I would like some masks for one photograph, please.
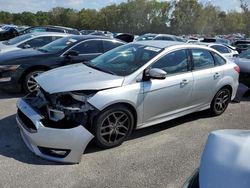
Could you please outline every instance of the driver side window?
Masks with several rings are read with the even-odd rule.
[[[163,70],[169,74],[176,74],[183,73],[188,71],[188,60],[187,51],[185,50],[179,50],[170,53],[166,55],[157,61],[156,61],[152,67],[153,68],[158,68]]]

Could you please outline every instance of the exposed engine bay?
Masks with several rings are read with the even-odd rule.
[[[88,120],[89,115],[92,110],[92,112],[96,109],[87,102],[88,98],[92,97],[97,91],[77,91],[52,94],[51,95],[47,93],[42,89],[39,90],[30,94],[25,97],[25,101],[29,104],[35,109],[44,117],[43,122],[45,126],[48,125],[54,128],[70,128],[81,125],[85,126]]]

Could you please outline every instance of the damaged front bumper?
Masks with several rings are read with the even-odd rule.
[[[25,143],[29,149],[37,155],[43,158],[55,161],[69,163],[80,163],[82,155],[88,143],[92,140],[94,136],[86,129],[81,125],[71,128],[59,129],[61,128],[51,128],[43,125],[42,120],[44,117],[38,113],[23,99],[19,99],[17,103],[18,112],[16,118],[17,123],[20,129],[21,135]]]

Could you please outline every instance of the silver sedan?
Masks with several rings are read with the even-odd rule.
[[[110,148],[120,145],[134,130],[164,122],[194,112],[209,109],[213,115],[221,115],[226,109],[229,103],[235,96],[238,85],[239,67],[211,48],[174,42],[158,41],[144,41],[127,44],[112,50],[100,56],[89,62],[67,66],[52,70],[42,74],[35,78],[39,85],[36,91],[19,100],[17,104],[18,109],[17,120],[23,139],[28,147],[37,155],[48,159],[63,162],[76,163],[80,162],[83,153],[90,140],[94,139],[95,143],[102,148]]]

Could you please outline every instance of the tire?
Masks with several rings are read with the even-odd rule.
[[[218,116],[224,113],[228,106],[231,100],[231,94],[230,90],[226,88],[222,88],[222,89],[218,91],[213,100],[210,107],[210,111],[214,116]]]
[[[23,85],[23,89],[25,92],[26,93],[30,93],[36,90],[37,83],[35,82],[34,77],[46,71],[44,70],[35,70],[30,72],[26,75],[24,76],[26,77],[24,77],[22,85]]]
[[[122,105],[115,105],[105,110],[98,115],[93,124],[94,140],[97,146],[98,146],[105,149],[112,148],[121,145],[128,137],[131,133],[133,129],[135,122],[134,117],[131,111],[126,106]]]

